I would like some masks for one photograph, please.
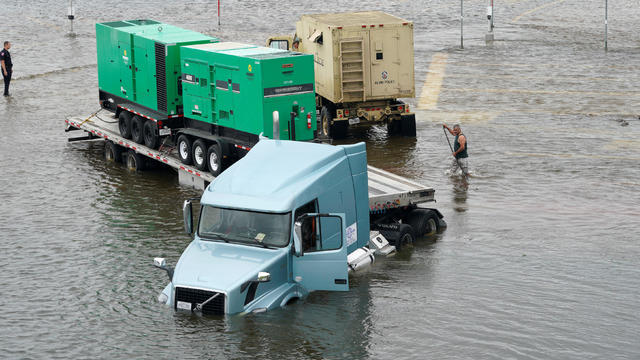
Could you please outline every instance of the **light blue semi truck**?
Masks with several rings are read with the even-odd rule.
[[[247,155],[212,181],[200,199],[201,211],[194,239],[184,251],[174,269],[168,266],[163,258],[154,258],[154,265],[166,271],[171,280],[158,297],[158,301],[179,310],[198,311],[204,314],[227,314],[259,312],[283,306],[316,290],[345,291],[349,289],[349,272],[373,263],[376,255],[387,255],[402,246],[425,234],[431,234],[447,226],[437,209],[422,208],[417,205],[434,201],[434,190],[406,179],[367,165],[365,143],[338,146],[290,141],[261,139]],[[186,231],[193,234],[192,203],[186,200],[183,207]]]

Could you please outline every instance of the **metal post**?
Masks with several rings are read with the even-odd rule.
[[[488,29],[487,35],[486,33],[485,36],[485,42],[489,42],[494,40],[493,27],[494,29],[493,16],[493,0],[489,0],[489,4],[487,8]]]
[[[460,40],[460,48],[462,49],[464,48],[463,43],[463,0],[460,0],[460,23],[461,27]]]
[[[277,111],[273,111],[272,115],[273,117],[273,132],[272,139],[275,140],[279,140],[280,131],[279,128],[279,112]]]
[[[609,50],[608,49],[608,0],[605,0],[605,36],[604,43],[605,51]]]
[[[217,4],[218,25],[218,31],[220,28],[220,23],[221,25],[220,20],[220,0],[218,0]]]
[[[68,14],[68,18],[70,21],[70,33],[73,33],[73,23],[75,15],[74,16],[73,1],[74,0],[70,0],[69,10]]]

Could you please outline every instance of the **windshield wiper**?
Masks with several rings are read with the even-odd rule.
[[[206,239],[210,237],[208,236],[212,236],[214,240],[215,239],[223,240],[224,242],[229,243],[229,240],[225,237],[224,237],[222,233],[210,232],[211,233],[206,233],[203,237]]]
[[[251,244],[244,240],[251,240],[256,244],[268,249],[272,249],[274,248],[266,244],[255,238],[241,235],[237,235],[229,239],[233,241],[246,244]]]

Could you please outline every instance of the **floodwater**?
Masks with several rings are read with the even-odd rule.
[[[609,1],[608,52],[604,51],[604,1],[496,0],[495,42],[486,45],[486,1],[465,0],[464,49],[460,49],[459,3],[452,1],[322,1],[223,1],[222,27],[218,30],[215,1],[76,1],[76,36],[67,36],[66,1],[1,1],[0,38],[13,41],[14,78],[11,98],[0,98],[0,358],[423,358],[446,359],[640,359],[640,250],[639,241],[640,205],[640,76],[640,39],[637,1]],[[370,271],[351,277],[349,293],[318,292],[284,309],[251,316],[209,317],[176,313],[154,301],[167,282],[166,275],[150,266],[153,256],[164,256],[173,264],[190,240],[182,231],[181,201],[199,192],[179,187],[175,173],[157,170],[137,174],[104,162],[101,143],[68,144],[63,121],[66,115],[86,115],[98,109],[94,22],[130,18],[153,18],[229,40],[263,44],[268,35],[292,33],[295,19],[304,12],[381,9],[415,22],[416,98],[409,100],[418,117],[417,139],[388,138],[383,127],[357,131],[346,142],[367,141],[370,164],[435,187],[438,207],[450,226],[444,233],[422,240],[391,258],[379,260]],[[451,155],[440,124],[459,122],[469,141],[470,181],[446,174]]]

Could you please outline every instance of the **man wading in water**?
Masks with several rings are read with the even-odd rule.
[[[468,176],[468,164],[467,141],[466,137],[462,132],[460,127],[458,124],[454,125],[453,129],[449,128],[446,124],[443,124],[443,128],[447,129],[451,134],[455,136],[454,144],[453,153],[454,158],[451,167],[453,175],[457,172],[458,168],[461,168],[463,175]]]

